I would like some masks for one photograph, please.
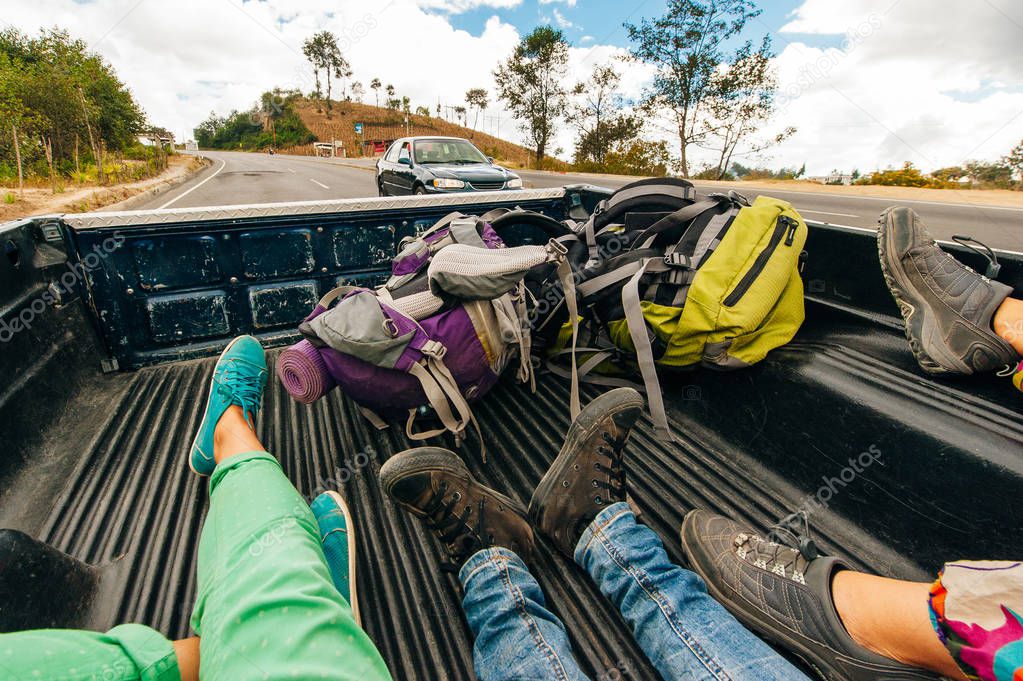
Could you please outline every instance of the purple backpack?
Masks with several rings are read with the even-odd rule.
[[[286,390],[299,402],[310,403],[337,387],[361,406],[364,414],[378,427],[385,427],[387,420],[404,419],[408,438],[418,440],[452,431],[460,441],[467,426],[475,423],[469,403],[490,391],[505,368],[517,357],[517,379],[533,383],[524,276],[530,269],[555,262],[568,287],[573,286],[563,246],[553,241],[544,246],[507,247],[485,219],[452,213],[418,238],[407,240],[392,263],[392,277],[378,289],[343,286],[328,292],[299,327],[304,339],[281,354],[276,371]],[[423,431],[416,428],[416,419],[427,411],[431,408],[440,426]]]

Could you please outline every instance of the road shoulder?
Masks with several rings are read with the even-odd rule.
[[[100,209],[115,210],[128,210],[190,180],[211,164],[207,159],[195,156],[177,154],[169,159],[168,168],[160,175],[140,181],[109,186],[86,186],[54,195],[49,188],[26,188],[24,198],[20,198],[11,204],[0,203],[0,223],[38,215],[86,212]],[[2,192],[17,195],[17,190],[8,188]]]

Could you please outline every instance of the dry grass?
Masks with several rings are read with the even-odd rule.
[[[0,204],[0,222],[46,214],[87,212],[115,204],[168,183],[177,183],[203,167],[205,162],[193,156],[177,155],[170,157],[167,170],[155,177],[140,181],[109,186],[85,185],[66,190],[62,193],[54,194],[49,188],[27,187],[21,197],[16,188],[0,188],[0,196],[4,197]]]
[[[310,100],[298,100],[294,105],[296,111],[310,131],[321,141],[341,140],[350,158],[363,155],[362,140],[391,140],[407,135],[438,135],[462,137],[472,140],[485,154],[492,156],[502,164],[517,167],[533,167],[532,153],[520,145],[431,116],[409,115],[410,130],[406,131],[403,112],[354,102],[335,102],[331,116],[327,117],[326,111],[318,111]],[[544,165],[551,169],[567,169],[569,165],[559,160],[547,158]],[[309,155],[313,153],[311,146],[283,149],[283,152]],[[355,134],[354,125],[357,121],[363,124],[363,133],[361,137]]]

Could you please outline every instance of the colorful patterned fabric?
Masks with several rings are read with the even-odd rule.
[[[1023,562],[1003,561],[962,561],[946,564],[931,588],[929,601],[931,616],[936,632],[968,678],[986,681],[1023,681]]]
[[[1023,391],[1023,360],[1017,366],[1011,375],[1011,379],[1013,383],[1018,390]]]

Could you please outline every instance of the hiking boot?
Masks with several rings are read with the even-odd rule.
[[[740,523],[704,510],[694,510],[686,515],[681,528],[681,543],[693,570],[703,578],[712,597],[726,607],[740,622],[763,638],[791,651],[808,663],[822,678],[833,681],[885,681],[936,680],[937,675],[876,654],[857,643],[847,632],[834,605],[831,588],[833,574],[849,567],[835,557],[819,557],[812,541],[784,529],[777,529],[778,539],[791,541],[795,548],[764,539]]]
[[[204,416],[193,441],[190,451],[189,464],[192,470],[199,475],[210,475],[215,467],[213,443],[215,427],[224,413],[231,405],[240,406],[250,427],[260,408],[262,396],[267,380],[267,370],[264,351],[258,340],[251,336],[245,335],[236,338],[229,343],[220,356],[215,366]]]
[[[912,351],[923,370],[932,374],[954,373],[969,374],[996,371],[1007,365],[1015,365],[1020,359],[1018,353],[992,329],[992,320],[995,312],[1012,291],[1010,287],[979,274],[944,251],[936,244],[914,211],[904,207],[892,207],[883,212],[879,221],[878,244],[882,272],[905,321],[906,332]]]
[[[351,606],[353,617],[358,625],[362,627],[356,587],[356,553],[354,525],[350,511],[343,498],[337,492],[327,491],[316,497],[310,506],[318,525],[321,544],[331,575],[335,587],[347,603]]]
[[[597,397],[582,410],[571,426],[561,451],[535,490],[528,508],[529,517],[535,527],[552,541],[562,553],[572,559],[579,538],[598,513],[608,505],[626,500],[626,477],[624,465],[624,447],[631,431],[644,406],[644,401],[638,392],[630,388],[617,388]]]
[[[383,490],[401,506],[422,519],[446,547],[452,563],[444,566],[455,571],[476,551],[497,546],[507,548],[528,562],[534,550],[533,531],[526,519],[526,511],[522,504],[479,483],[458,456],[449,450],[433,447],[422,447],[404,451],[388,459],[380,469],[380,483]]]

